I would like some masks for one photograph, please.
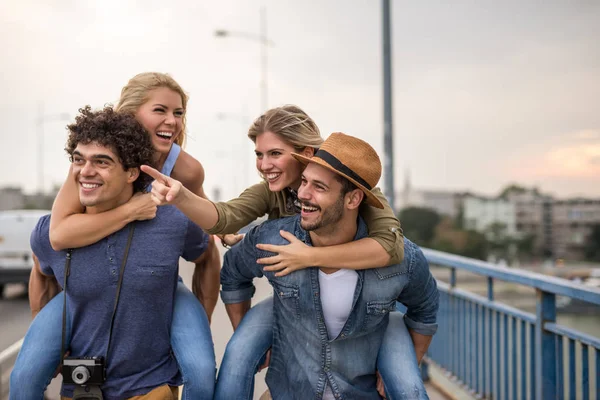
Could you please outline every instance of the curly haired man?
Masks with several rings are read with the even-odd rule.
[[[159,207],[153,219],[131,223],[121,230],[92,245],[70,251],[53,251],[49,239],[49,216],[42,217],[31,235],[31,245],[39,273],[49,280],[56,279],[64,290],[59,305],[67,311],[65,321],[48,320],[40,313],[29,328],[23,349],[36,349],[32,341],[52,352],[64,333],[69,356],[63,363],[63,380],[74,384],[63,383],[62,398],[91,398],[87,392],[99,391],[105,399],[175,400],[181,380],[176,360],[170,350],[170,333],[174,297],[178,276],[179,256],[191,261],[197,260],[207,247],[208,236],[174,207]],[[72,178],[79,184],[79,200],[88,213],[97,213],[115,208],[146,188],[152,179],[138,169],[143,164],[152,163],[153,150],[150,137],[133,116],[115,112],[110,106],[95,112],[88,106],[81,109],[74,123],[68,126],[70,133],[66,146],[72,165]],[[27,377],[29,368],[46,368],[39,365],[24,365],[27,354],[20,354],[11,378],[11,399],[18,398],[22,388],[12,386],[20,374]],[[208,326],[205,332],[199,332],[196,339],[206,343],[206,361],[214,383],[215,356]],[[90,381],[82,383],[86,375],[77,375],[72,368],[82,364],[91,371]],[[104,358],[103,363],[94,362],[92,366],[84,360],[89,357]],[[104,376],[93,369],[103,369]]]

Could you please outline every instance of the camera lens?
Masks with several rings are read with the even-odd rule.
[[[75,384],[83,385],[84,384],[89,380],[90,376],[89,370],[85,367],[80,365],[75,368],[72,373],[72,379]]]

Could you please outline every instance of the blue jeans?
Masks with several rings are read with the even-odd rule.
[[[183,283],[179,282],[177,286],[171,331],[171,345],[184,381],[183,400],[212,400],[214,391],[216,367],[214,348],[207,316],[202,306],[193,294]],[[23,345],[19,353],[10,377],[10,400],[43,400],[43,394],[60,362],[60,350],[61,346],[63,294],[61,292],[43,308],[32,322],[25,336]],[[70,327],[67,327],[67,344],[70,340]]]
[[[225,353],[219,370],[214,400],[228,400],[232,399],[245,400],[252,400],[254,389],[254,376],[272,342],[273,312],[273,299],[269,297],[251,308],[246,314],[227,345]],[[377,368],[382,376],[388,400],[428,400],[417,362],[413,343],[401,313],[394,312],[390,314],[389,324],[378,354]]]

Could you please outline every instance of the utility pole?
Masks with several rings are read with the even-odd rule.
[[[384,192],[393,210],[395,211],[394,166],[393,128],[392,101],[392,74],[390,20],[390,0],[382,0],[383,18],[383,84],[384,106],[384,175],[385,179],[384,184]]]

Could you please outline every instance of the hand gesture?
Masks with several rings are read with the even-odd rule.
[[[178,181],[161,173],[155,169],[144,164],[141,168],[143,172],[154,178],[152,185],[151,196],[156,205],[176,204],[183,196],[183,185]]]
[[[281,230],[280,235],[290,243],[287,245],[281,245],[259,244],[255,245],[258,249],[279,254],[274,256],[257,259],[257,264],[270,264],[263,269],[266,271],[279,271],[274,276],[284,276],[294,271],[308,267],[313,266],[310,259],[311,252],[312,248],[298,239],[292,234],[286,231]]]

